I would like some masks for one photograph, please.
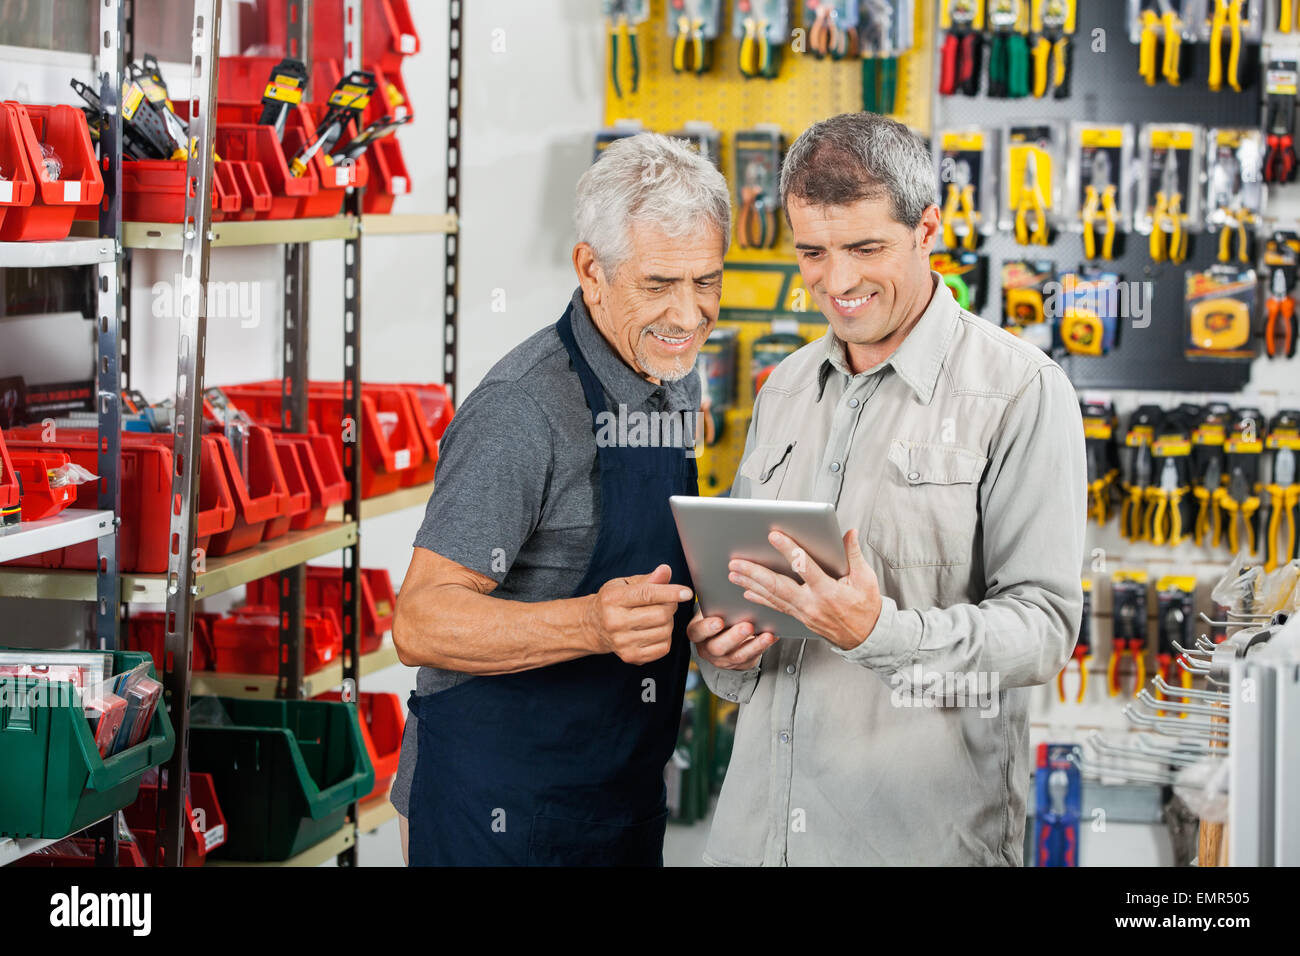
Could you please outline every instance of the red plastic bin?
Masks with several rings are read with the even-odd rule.
[[[281,435],[273,433],[276,454],[286,481],[289,500],[286,507],[280,514],[268,521],[264,538],[268,540],[282,535],[290,529],[295,518],[307,513],[312,507],[312,491],[305,473],[302,447],[295,443],[283,440]]]
[[[401,386],[406,391],[412,406],[417,428],[424,446],[425,460],[402,478],[403,487],[427,483],[434,479],[439,451],[439,442],[453,415],[453,410],[446,386],[435,383],[405,384]]]
[[[156,673],[162,674],[165,669],[165,612],[132,611],[128,616],[124,636],[124,649],[146,651],[153,659]],[[219,614],[195,611],[192,650],[192,671],[205,671],[212,669],[214,658],[211,629],[212,623],[219,618]]]
[[[211,217],[213,221],[222,221],[228,218],[239,218],[236,214],[240,211],[242,204],[237,172],[232,164],[225,162],[215,162],[213,168],[214,197]]]
[[[241,203],[240,211],[235,218],[242,220],[265,218],[272,205],[272,193],[264,171],[260,163],[241,161],[225,161],[234,170],[236,186],[239,192]]]
[[[64,239],[69,233],[79,206],[99,204],[103,195],[103,183],[84,114],[77,108],[69,106],[22,105],[11,101],[7,105],[11,107],[36,189],[31,204],[10,206],[0,228],[0,241]],[[52,147],[62,164],[57,180],[49,175],[42,152],[42,143]]]
[[[363,692],[359,694],[357,702],[361,734],[375,774],[375,787],[360,801],[364,803],[387,795],[398,768],[402,740],[405,724],[405,713],[399,695],[391,693]],[[341,691],[331,691],[318,695],[315,700],[342,701]]]
[[[324,522],[330,507],[345,500],[349,493],[349,485],[344,475],[337,443],[328,436],[317,433],[310,434],[280,433],[278,439],[299,445],[302,451],[301,460],[311,493],[311,506],[306,512],[294,518],[291,527],[294,531],[317,526]]]
[[[210,852],[226,842],[227,834],[227,823],[221,810],[212,776],[206,773],[190,772],[185,808],[188,825],[185,830],[184,866],[189,867],[202,866]],[[137,801],[123,810],[125,820],[139,846],[145,865],[152,865],[155,848],[159,789],[156,783],[143,783]]]
[[[361,572],[361,615],[360,650],[362,654],[372,653],[381,646],[384,635],[392,628],[396,597],[387,569],[375,568],[363,568]],[[322,566],[308,566],[305,584],[305,607],[312,612],[332,615],[342,633],[339,610],[342,606],[342,569]],[[248,583],[247,604],[259,606],[278,606],[280,579],[277,574]]]
[[[410,175],[397,136],[392,134],[375,142],[369,151],[374,171],[371,188],[367,189],[363,197],[363,212],[369,214],[386,214],[391,213],[396,197],[410,193]]]
[[[279,606],[246,605],[219,619],[212,625],[216,671],[224,673],[273,675],[278,673],[279,643]],[[327,615],[307,612],[304,617],[304,674],[312,674],[326,667],[342,653],[342,636],[334,618]]]
[[[8,452],[3,431],[0,429],[0,528],[19,522],[21,517],[21,499],[19,481]]]
[[[123,189],[123,219],[129,221],[154,222],[183,222],[185,214],[187,169],[185,160],[127,160],[122,163]],[[227,163],[215,163],[211,194],[212,212],[215,220],[239,209],[242,202]]]
[[[17,446],[10,455],[14,470],[21,480],[21,520],[26,521],[36,521],[56,515],[69,507],[77,497],[77,485],[51,486],[50,472],[68,464],[70,459],[66,453],[49,449],[37,450]]]
[[[2,226],[7,213],[12,207],[29,207],[35,199],[36,185],[27,156],[26,145],[20,130],[19,120],[13,105],[9,103],[0,103],[0,167],[7,178],[0,185],[0,228]]]
[[[362,387],[362,497],[366,498],[391,492],[401,487],[405,472],[422,465],[425,454],[424,442],[419,434],[416,415],[402,386],[366,383]],[[272,425],[279,422],[282,382],[274,380],[222,387],[225,395],[256,422]],[[339,435],[343,415],[342,384],[337,382],[308,382],[308,416],[315,429],[323,435]]]
[[[172,452],[170,435],[122,432],[121,477],[123,520],[119,530],[119,556],[122,570],[137,573],[164,573],[167,569],[171,498]],[[235,506],[220,458],[219,436],[204,436],[201,446],[199,511],[196,517],[197,528],[196,547],[208,550],[211,537],[231,530],[236,517]],[[73,462],[93,472],[98,467],[95,430],[59,429],[57,443],[40,442],[41,426],[25,426],[13,430],[11,442],[15,447],[43,450],[56,449],[66,452]],[[19,559],[13,565],[90,570],[97,566],[97,546],[94,540]],[[77,487],[77,508],[97,508],[98,483],[91,482]]]
[[[235,504],[234,525],[227,531],[213,536],[208,547],[208,554],[226,555],[283,535],[288,529],[288,522],[275,522],[276,518],[289,514],[293,504],[270,430],[261,426],[253,426],[249,431],[246,453],[247,480],[241,471],[229,441],[221,434],[214,434],[218,455]]]
[[[362,41],[362,61],[369,70],[372,64],[384,68],[397,66],[403,58],[419,51],[420,43],[407,0],[366,0],[363,4]],[[287,22],[284,0],[265,0],[257,5],[245,5],[240,8],[240,37],[245,46],[262,45],[275,49],[285,49]],[[310,47],[316,56],[343,61],[343,0],[315,0],[312,6]]]

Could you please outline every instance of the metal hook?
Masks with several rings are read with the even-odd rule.
[[[1191,688],[1174,687],[1167,682],[1162,675],[1158,674],[1152,679],[1151,684],[1167,695],[1174,695],[1196,699],[1223,701],[1229,704],[1231,695],[1224,692],[1206,690]],[[1222,716],[1227,717],[1229,712],[1225,709]]]

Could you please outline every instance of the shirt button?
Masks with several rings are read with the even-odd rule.
[[[836,461],[831,464],[830,469],[833,473],[838,473],[841,469],[841,462]]]
[[[789,734],[783,731],[779,736],[780,741],[783,743],[789,743]]]
[[[796,667],[792,664],[787,666],[786,670],[787,674],[792,675],[796,673]]]
[[[855,408],[859,406],[860,402],[858,398],[851,398],[848,403],[851,408]]]
[[[908,476],[909,481],[915,482],[919,480],[920,476],[919,472],[912,471],[914,472],[909,473]]]

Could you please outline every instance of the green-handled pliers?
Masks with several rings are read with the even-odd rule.
[[[867,40],[862,53],[862,80],[864,111],[888,115],[896,112],[898,63],[894,54],[893,7],[885,0],[867,0],[863,12],[866,18],[860,34]]]
[[[632,69],[630,92],[635,93],[639,89],[640,62],[637,25],[629,18],[626,0],[613,0],[609,5],[610,75],[616,96],[621,99],[623,94],[620,76],[620,65],[622,40],[626,37]]]

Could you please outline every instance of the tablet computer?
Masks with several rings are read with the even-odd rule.
[[[748,560],[798,581],[786,558],[769,543],[767,534],[776,529],[794,539],[827,574],[843,578],[848,572],[842,536],[833,504],[821,502],[682,496],[671,496],[670,504],[703,615],[720,617],[730,626],[747,620],[754,625],[756,634],[769,631],[781,638],[821,638],[792,617],[744,599],[744,589],[729,580],[728,562],[735,557]]]

